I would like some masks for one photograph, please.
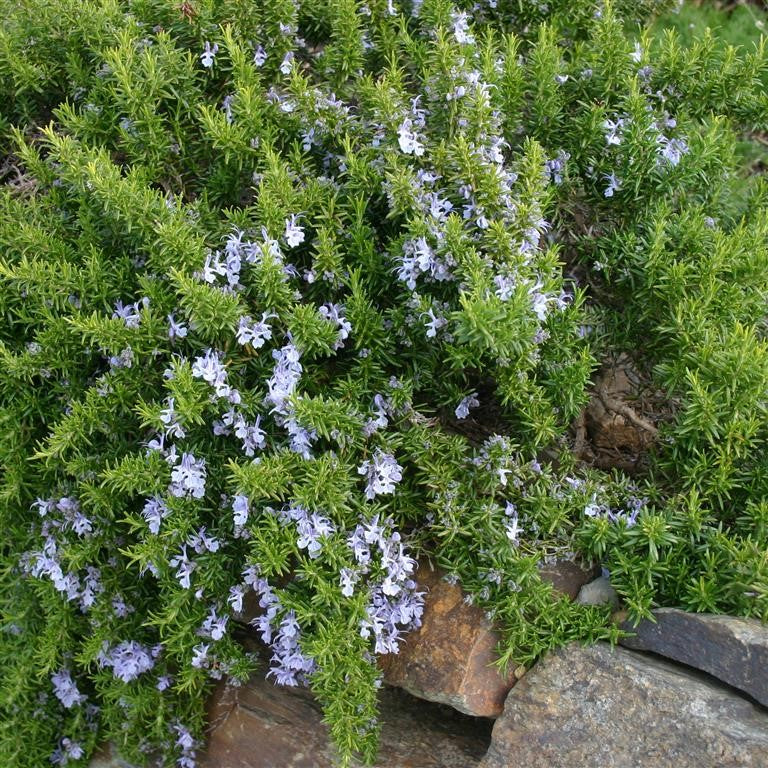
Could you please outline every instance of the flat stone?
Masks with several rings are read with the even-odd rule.
[[[422,627],[406,636],[398,654],[388,654],[378,658],[387,684],[399,687],[420,698],[449,705],[466,714],[484,717],[496,717],[502,712],[505,697],[517,680],[512,669],[503,677],[493,663],[497,657],[495,651],[499,638],[481,608],[465,603],[465,594],[459,586],[444,582],[439,571],[422,564],[416,575],[419,587],[426,590]]]
[[[614,609],[619,607],[619,600],[618,595],[607,577],[602,576],[581,587],[576,600],[577,603],[590,605],[599,605],[608,604]]]
[[[674,608],[663,608],[653,612],[656,623],[644,619],[636,628],[626,623],[621,628],[634,633],[633,637],[622,638],[621,644],[632,649],[650,651],[701,670],[746,693],[768,707],[768,627],[757,620],[727,616],[685,612]]]
[[[550,653],[530,670],[507,697],[503,715],[495,722],[491,747],[478,768],[556,768],[659,768],[667,765],[676,768],[764,768],[768,763],[768,715],[749,701],[700,675],[665,661],[603,643],[586,648],[574,644]]]
[[[329,740],[328,729],[322,722],[321,708],[309,691],[301,688],[279,687],[260,677],[254,677],[245,686],[234,688],[222,683],[217,688],[210,707],[209,741],[206,750],[199,752],[198,768],[338,768],[338,756]],[[450,708],[418,701],[402,691],[384,687],[380,693],[380,721],[382,725],[378,768],[473,768],[482,757],[490,740],[490,722],[461,716]]]

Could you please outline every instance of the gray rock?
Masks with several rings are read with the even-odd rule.
[[[572,645],[549,654],[529,671],[508,695],[504,712],[494,726],[492,743],[479,768],[596,768],[765,768],[768,764],[768,715],[740,695],[665,661],[601,643],[588,648]]]
[[[592,605],[597,605],[608,604],[614,609],[619,607],[619,599],[615,590],[611,585],[607,577],[602,576],[584,585],[580,590],[576,599],[577,603]]]
[[[757,620],[718,615],[687,613],[677,609],[665,608],[653,612],[657,623],[645,619],[635,628],[626,623],[621,627],[636,634],[632,637],[624,638],[620,641],[625,647],[653,652],[704,671],[743,691],[768,707],[768,627]]]
[[[92,758],[88,768],[135,768],[134,766],[116,756],[115,752],[109,744],[104,744]]]

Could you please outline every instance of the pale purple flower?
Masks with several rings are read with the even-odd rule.
[[[505,512],[507,519],[504,524],[506,535],[510,542],[516,546],[519,544],[519,537],[523,530],[519,523],[518,516],[515,505],[507,501]]]
[[[215,57],[218,52],[219,48],[218,44],[214,44],[212,48],[210,41],[206,41],[204,50],[200,57],[202,64],[205,68],[211,68],[213,65]]]
[[[471,408],[477,408],[480,404],[476,392],[473,392],[463,398],[455,410],[455,415],[457,419],[463,420],[468,416]]]
[[[219,616],[216,611],[215,607],[211,607],[208,615],[204,621],[199,633],[203,636],[211,639],[215,641],[223,638],[226,633],[226,629],[229,617],[228,615]]]
[[[259,68],[263,66],[267,58],[266,52],[262,45],[259,44],[256,48],[254,53],[253,60],[254,65]]]
[[[124,618],[135,611],[134,607],[126,603],[122,595],[118,594],[112,598],[112,605],[114,613],[117,618]]]
[[[139,302],[127,305],[123,305],[122,301],[118,300],[115,305],[115,310],[111,318],[119,318],[123,320],[127,328],[135,328],[139,327],[140,321],[139,306]],[[149,300],[145,297],[144,302],[144,306],[148,306]]]
[[[87,574],[84,580],[83,588],[80,594],[80,606],[84,613],[94,605],[96,597],[104,591],[100,572],[98,568],[88,565],[85,569]]]
[[[563,173],[567,162],[570,158],[570,154],[562,150],[560,150],[555,158],[552,159],[545,162],[545,168],[552,181],[557,185],[561,184],[563,180]]]
[[[304,242],[305,236],[303,228],[296,223],[298,215],[292,214],[285,222],[284,238],[288,246],[292,248]]]
[[[664,161],[673,166],[677,166],[683,155],[689,151],[688,143],[681,139],[669,139],[663,135],[659,135],[658,140],[659,146],[657,150],[659,155],[659,159]]]
[[[227,601],[235,613],[242,613],[243,609],[243,602],[246,591],[246,586],[241,583],[230,588]]]
[[[191,496],[198,499],[202,498],[205,493],[206,470],[205,465],[205,459],[196,459],[193,454],[184,452],[180,464],[174,467],[171,474],[172,482],[169,488],[170,493],[177,497]]]
[[[422,156],[425,150],[424,145],[420,142],[416,133],[412,130],[413,124],[412,120],[406,117],[401,124],[398,130],[398,140],[401,151],[406,154],[412,154],[418,157]]]
[[[209,348],[204,355],[196,358],[192,366],[192,374],[197,378],[201,378],[214,387],[219,396],[226,396],[226,394],[219,394],[226,389],[227,374],[218,352]]]
[[[167,400],[167,407],[160,411],[160,421],[164,424],[165,436],[175,438],[182,439],[186,436],[186,432],[179,422],[178,417],[174,409],[174,398],[170,396]]]
[[[294,686],[308,681],[309,675],[315,670],[315,663],[313,659],[302,652],[299,643],[301,632],[294,610],[289,610],[283,618],[279,626],[276,636],[271,644],[273,651],[270,668],[266,677],[274,676],[277,684]]]
[[[622,140],[622,131],[626,122],[626,118],[619,118],[615,121],[607,119],[603,122],[603,127],[605,131],[606,141],[608,145],[619,145]]]
[[[38,497],[34,503],[33,501],[32,508],[37,508],[38,514],[42,517],[46,516],[50,512],[56,503],[53,499],[47,500]]]
[[[209,659],[208,652],[211,644],[202,644],[202,643],[193,647],[193,655],[190,663],[193,667],[200,668],[204,668],[207,666]]]
[[[201,554],[208,552],[214,553],[220,549],[220,542],[213,536],[208,536],[206,526],[201,526],[197,532],[190,535],[187,540],[187,545],[192,547],[196,553]]]
[[[101,667],[111,667],[115,678],[127,683],[137,679],[142,673],[151,669],[154,665],[154,659],[149,649],[136,641],[122,641],[114,648],[100,654],[99,659]]]
[[[494,275],[494,283],[496,286],[495,295],[503,301],[507,301],[514,293],[516,282],[513,277],[504,275]]]
[[[59,745],[50,756],[50,762],[54,765],[64,766],[68,763],[70,759],[75,760],[79,760],[85,753],[83,748],[78,742],[74,741],[67,737],[63,737],[60,742]]]
[[[438,330],[447,325],[447,320],[443,317],[435,314],[433,309],[431,307],[427,312],[422,313],[422,317],[426,316],[430,318],[425,324],[427,330],[426,334],[427,338],[435,338]]]
[[[529,290],[529,294],[531,298],[533,312],[537,317],[540,322],[544,322],[548,313],[548,305],[552,299],[544,293],[539,290],[542,284],[538,283]]]
[[[290,439],[290,450],[301,455],[303,458],[308,459],[312,458],[311,448],[314,441],[317,437],[317,432],[313,429],[308,429],[302,426],[294,418],[290,418],[285,421],[285,426],[288,432]]]
[[[177,768],[196,768],[195,753],[196,742],[189,730],[179,723],[173,726],[178,735],[175,744],[182,749],[182,754],[177,760]]]
[[[246,456],[252,457],[257,449],[262,451],[266,446],[265,431],[260,427],[261,417],[257,416],[256,421],[250,425],[241,414],[236,414],[234,421],[234,426],[235,436],[239,438],[242,442],[243,450]]]
[[[82,537],[93,531],[93,524],[89,519],[78,510],[73,515],[71,522],[72,529],[77,535]]]
[[[176,745],[181,747],[185,751],[190,749],[194,746],[195,742],[191,734],[188,729],[181,725],[175,725],[174,727],[179,735],[176,741]]]
[[[454,36],[457,42],[461,44],[472,44],[476,41],[474,37],[469,31],[469,20],[466,12],[452,13],[453,28]]]
[[[234,102],[235,98],[235,94],[228,94],[224,99],[222,103],[222,109],[225,113],[225,117],[228,124],[233,124],[233,119],[232,106]]]
[[[116,356],[109,357],[110,370],[126,369],[132,367],[134,359],[134,354],[131,347],[127,346]]]
[[[221,261],[221,253],[217,251],[214,253],[207,253],[202,274],[203,281],[212,284],[216,283],[217,277],[227,275],[227,268],[225,263]]]
[[[214,420],[212,424],[212,430],[214,435],[221,436],[227,436],[231,434],[237,413],[233,408],[231,408],[223,414],[221,420]]]
[[[157,535],[159,532],[161,521],[170,514],[165,502],[158,496],[154,496],[146,502],[142,511],[142,515],[147,523],[151,533]]]
[[[357,563],[361,565],[367,565],[371,559],[371,554],[369,544],[366,539],[364,533],[364,528],[359,524],[347,540],[348,545],[352,551]]]
[[[286,413],[286,401],[294,392],[300,378],[302,370],[299,351],[293,344],[289,343],[279,350],[273,350],[272,355],[276,361],[272,377],[267,381],[268,391],[267,400],[274,405],[274,410],[279,413]]]
[[[344,347],[344,341],[348,338],[352,328],[351,324],[344,315],[344,306],[339,304],[327,303],[319,308],[319,313],[327,320],[335,324],[339,328],[338,338],[333,347],[334,351]]]
[[[604,197],[613,197],[615,192],[621,189],[621,180],[616,177],[615,173],[611,172],[613,173],[608,174],[604,174],[603,177],[608,183],[608,185],[604,191]]]
[[[292,64],[294,57],[294,53],[290,51],[285,54],[279,68],[281,72],[285,75],[289,75],[292,69]]]
[[[184,545],[180,554],[175,556],[169,560],[169,565],[174,568],[177,568],[176,577],[183,588],[189,589],[191,585],[191,575],[196,567],[195,561],[190,561],[187,554],[186,545]]]
[[[329,519],[314,512],[310,515],[299,518],[296,522],[296,526],[299,536],[297,540],[297,546],[301,549],[307,549],[310,558],[316,558],[319,554],[322,548],[321,538],[326,538],[335,533],[335,527]]]
[[[402,478],[402,469],[393,456],[378,449],[372,459],[364,461],[358,469],[358,473],[367,477],[366,498],[371,500],[377,495],[394,493],[395,486]]]
[[[369,436],[379,429],[386,428],[389,423],[387,410],[388,408],[387,402],[381,394],[375,394],[373,404],[375,418],[368,419],[363,429],[364,435]]]
[[[88,697],[79,693],[76,683],[72,680],[70,671],[65,668],[51,676],[51,680],[54,687],[54,693],[65,708],[69,709],[84,702]]]
[[[250,316],[244,316],[240,318],[236,337],[237,341],[240,345],[250,344],[257,349],[262,347],[266,340],[272,339],[272,331],[270,326],[266,322],[267,319],[276,317],[276,315],[266,312],[264,312],[260,321],[253,322]]]
[[[243,495],[236,495],[233,500],[232,507],[234,515],[233,516],[235,526],[244,526],[247,522],[249,511],[249,507],[248,498]]]
[[[182,323],[178,323],[175,321],[174,314],[172,313],[166,316],[169,324],[168,336],[170,340],[174,340],[177,338],[185,338],[189,332],[187,326]]]
[[[402,591],[395,597],[386,595],[381,587],[377,587],[372,590],[371,599],[366,609],[367,617],[360,622],[360,635],[365,638],[374,637],[376,654],[398,653],[402,632],[420,627],[423,610],[423,594],[415,591],[415,583],[409,579]]]
[[[359,572],[346,568],[342,568],[340,572],[340,583],[342,595],[346,597],[351,597],[354,592],[354,588],[359,578]]]

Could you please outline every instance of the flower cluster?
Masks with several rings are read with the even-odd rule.
[[[148,648],[135,641],[131,640],[122,642],[110,649],[106,643],[97,657],[100,667],[112,668],[113,676],[125,683],[134,681],[142,674],[153,668],[156,659],[162,650],[162,646],[158,645]]]
[[[76,684],[72,679],[70,671],[65,668],[54,674],[51,678],[54,689],[54,694],[64,707],[68,709],[80,704],[86,701],[87,697],[79,692]]]
[[[636,524],[638,516],[643,510],[647,500],[638,499],[633,497],[628,500],[626,505],[626,509],[614,509],[608,504],[599,502],[595,493],[591,501],[584,507],[584,516],[590,518],[596,519],[603,518],[608,520],[613,523],[623,522],[627,527],[631,527]]]
[[[378,495],[394,493],[396,484],[402,479],[402,468],[397,462],[394,456],[377,449],[372,458],[364,461],[358,468],[358,473],[365,476],[367,481],[365,494],[367,499],[372,500]]]
[[[370,587],[365,619],[361,620],[360,629],[361,637],[374,637],[376,653],[397,653],[402,634],[420,626],[423,609],[423,593],[418,592],[416,582],[412,579],[416,566],[415,560],[406,553],[400,534],[394,528],[391,520],[380,521],[378,514],[370,520],[360,522],[346,540],[357,564],[355,568],[342,570],[340,584],[343,595],[352,596],[356,584],[363,574],[374,572],[382,574]]]

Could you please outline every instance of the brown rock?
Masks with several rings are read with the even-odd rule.
[[[552,584],[555,591],[566,595],[573,600],[577,597],[582,586],[588,583],[600,575],[600,567],[588,567],[576,562],[568,560],[560,560],[551,565],[543,565],[539,570],[539,575],[541,579]]]
[[[211,724],[209,742],[198,762],[200,768],[337,768],[338,757],[329,740],[327,727],[322,723],[322,712],[311,693],[305,689],[279,687],[261,677],[254,677],[244,686],[236,689],[220,683],[214,696],[211,710],[217,722]],[[376,764],[379,768],[471,768],[479,761],[488,745],[490,727],[482,721],[475,722],[445,707],[417,701],[401,691],[383,689],[380,693],[380,721],[382,725],[379,759]]]
[[[653,652],[711,674],[722,681],[743,691],[768,707],[768,627],[756,620],[728,616],[688,613],[671,607],[654,611],[655,623],[645,619],[635,628],[628,624],[623,624],[622,629],[633,632],[635,636],[623,638],[620,643],[629,648]]]
[[[516,680],[512,670],[504,678],[493,664],[496,657],[495,649],[499,639],[481,608],[466,604],[461,587],[443,581],[440,572],[422,564],[417,573],[418,586],[427,590],[421,628],[408,634],[398,653],[379,657],[387,684],[399,687],[420,698],[449,705],[466,714],[485,717],[497,717],[502,711],[505,697]]]
[[[762,768],[768,764],[768,716],[743,697],[670,663],[602,643],[586,648],[574,645],[552,652],[530,670],[507,697],[504,712],[494,725],[492,745],[478,768],[595,768],[662,768]]]
[[[495,649],[499,639],[483,610],[464,602],[465,594],[459,586],[449,584],[442,579],[442,572],[423,562],[416,574],[420,589],[426,590],[425,607],[422,628],[408,635],[398,654],[390,654],[379,658],[387,684],[399,687],[420,698],[449,705],[466,714],[484,717],[496,717],[502,712],[505,696],[521,675],[514,671],[503,677],[492,664],[497,658]],[[574,599],[583,585],[593,579],[599,569],[585,567],[575,562],[563,560],[540,568],[539,576],[552,584],[555,590]]]
[[[589,404],[576,424],[576,436],[575,453],[590,463],[602,468],[618,467],[630,472],[641,467],[649,450],[657,438],[656,418],[654,397],[646,391],[642,378],[632,360],[625,354],[615,360],[606,361],[597,378]]]

